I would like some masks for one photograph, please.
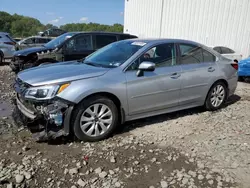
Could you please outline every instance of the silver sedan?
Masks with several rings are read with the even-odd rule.
[[[119,125],[127,121],[190,108],[198,106],[203,106],[208,110],[216,110],[222,107],[228,97],[233,94],[237,86],[237,73],[238,65],[209,48],[201,44],[192,41],[168,39],[146,40],[133,39],[121,41],[110,44],[90,55],[82,61],[67,62],[41,66],[36,68],[29,69],[19,73],[17,77],[16,90],[18,94],[17,101],[19,110],[26,116],[31,119],[35,119],[39,117],[43,117],[61,128],[64,135],[69,134],[71,130],[80,140],[91,141],[97,141],[109,137]],[[54,125],[50,125],[45,129],[48,130]],[[34,107],[30,106],[31,103]]]

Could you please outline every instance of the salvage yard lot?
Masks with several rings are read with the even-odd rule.
[[[60,140],[50,143],[36,143],[25,129],[13,126],[11,118],[0,116],[0,187],[14,186],[21,187],[107,187],[138,187],[142,188],[153,187],[250,187],[250,123],[249,119],[250,103],[250,85],[246,83],[239,83],[235,94],[230,99],[223,109],[215,112],[208,112],[198,108],[129,122],[112,138],[96,143],[86,143],[72,142],[68,140]],[[14,95],[11,85],[15,76],[7,66],[0,66],[0,102],[1,114],[8,116],[8,105]]]

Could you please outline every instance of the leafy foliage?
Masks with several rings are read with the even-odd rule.
[[[33,35],[37,35],[38,31],[43,31],[52,27],[57,27],[50,24],[44,25],[38,20],[34,18],[29,17],[16,14],[12,15],[6,12],[0,11],[0,32],[6,32],[10,33],[13,37],[27,37]],[[59,27],[62,29],[68,31],[100,31],[119,32],[123,32],[123,25],[119,24],[109,25],[100,24],[96,23],[90,23],[92,22],[88,23],[74,23],[66,24]]]

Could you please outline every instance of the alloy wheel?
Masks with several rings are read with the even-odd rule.
[[[215,107],[217,107],[221,105],[223,103],[225,96],[226,93],[224,87],[222,85],[218,85],[212,89],[214,90],[212,91],[210,100],[212,105]]]
[[[112,123],[113,119],[113,115],[111,110],[108,106],[104,104],[98,103],[99,104],[95,104],[87,108],[82,114],[80,120],[80,127],[83,132],[87,135],[91,137],[96,137],[101,135],[105,133],[110,127]]]

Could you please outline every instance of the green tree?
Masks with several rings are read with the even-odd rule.
[[[0,31],[9,33],[14,37],[28,37],[26,36],[36,35],[39,31],[43,31],[49,29],[49,28],[58,27],[51,24],[47,24],[45,25],[43,24],[38,20],[34,18],[29,17],[16,14],[12,15],[6,12],[0,11]],[[93,23],[92,22],[88,23],[70,23],[60,26],[60,28],[66,31],[100,31],[119,32],[123,32],[123,25],[119,24],[110,25],[106,25],[97,23]]]

